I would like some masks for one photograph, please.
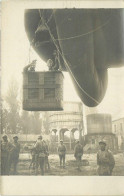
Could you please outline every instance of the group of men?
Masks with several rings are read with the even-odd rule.
[[[101,140],[100,142],[99,140],[99,148],[100,148],[97,154],[97,164],[98,166],[97,171],[99,176],[108,176],[112,175],[112,172],[114,168],[115,164],[115,162],[114,157],[112,153],[107,147],[106,142],[105,140]],[[78,139],[76,142],[76,144],[74,150],[74,156],[76,160],[77,164],[77,168],[80,172],[81,170],[81,163],[82,165],[81,161],[83,154],[83,148]],[[58,151],[60,159],[60,167],[62,167],[62,160],[63,162],[63,168],[65,168],[65,159],[66,149],[65,144],[64,146],[62,139],[60,142],[60,146],[58,147]]]
[[[60,63],[59,56],[59,52],[56,51],[58,50],[54,50],[53,53],[53,57],[52,58],[47,60],[47,66],[50,72],[51,71],[56,71],[60,70],[60,66],[61,68]],[[28,72],[26,71],[35,72],[37,60],[33,60],[33,61],[24,67],[23,72]]]
[[[1,145],[1,174],[4,175],[9,175],[10,173],[11,166],[13,170],[12,173],[14,175],[18,174],[17,173],[16,168],[17,170],[17,165],[19,158],[20,148],[20,144],[18,142],[18,136],[14,136],[13,138],[13,142],[12,143],[8,141],[8,139],[7,135],[5,135],[1,138],[3,139]]]
[[[32,159],[29,168],[33,165],[33,169],[35,169],[35,173],[37,176],[38,172],[38,167],[40,167],[41,173],[41,175],[44,175],[44,173],[46,170],[50,170],[50,165],[48,157],[49,155],[49,151],[47,143],[43,140],[42,141],[42,136],[39,136],[37,141],[31,150]],[[66,147],[63,142],[63,140],[60,140],[60,143],[58,147],[58,152],[60,163],[60,168],[65,168],[65,163],[66,151]],[[81,144],[77,140],[76,145],[74,151],[74,155],[77,161],[77,169],[80,170],[81,164],[81,158],[83,154],[83,148]]]
[[[16,167],[17,169],[17,165],[19,158],[20,149],[20,145],[18,142],[18,137],[16,136],[13,137],[13,141],[12,143],[8,141],[8,139],[6,135],[5,134],[2,138],[3,140],[1,144],[1,174],[4,175],[9,175],[11,167],[13,168],[13,172],[12,173],[13,175],[17,174]],[[50,166],[48,157],[49,155],[49,149],[47,144],[42,138],[42,136],[38,136],[38,138],[31,150],[32,159],[29,168],[30,168],[32,164],[35,171],[36,176],[38,174],[38,170],[39,166],[40,168],[41,175],[45,175],[44,174],[47,169],[50,170]],[[112,172],[115,165],[115,162],[113,154],[107,148],[106,142],[103,140],[99,142],[99,146],[100,148],[97,154],[97,155],[98,175],[103,176],[112,175]],[[81,162],[83,154],[83,146],[81,145],[79,140],[77,140],[76,143],[74,150],[74,156],[76,160],[77,166],[78,171],[81,171],[81,166],[82,162]],[[60,140],[60,143],[58,147],[58,152],[60,163],[60,168],[65,168],[66,152],[66,147],[62,140]]]
[[[78,139],[76,142],[76,144],[74,150],[74,156],[77,162],[77,168],[80,172],[81,168],[81,159],[83,155],[83,147],[80,143]],[[60,144],[58,148],[58,152],[60,161],[60,168],[63,168],[61,167],[65,168],[65,161],[66,151],[66,147],[63,143],[63,140],[60,140]]]
[[[42,136],[38,136],[38,138],[36,142],[32,148],[31,151],[32,158],[29,168],[30,168],[33,163],[33,169],[35,169],[35,173],[37,176],[38,172],[38,168],[40,167],[41,175],[44,175],[44,173],[47,169],[50,170],[50,166],[48,157],[49,155],[49,149],[47,144],[45,140],[42,140]]]

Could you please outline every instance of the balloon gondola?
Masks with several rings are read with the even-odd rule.
[[[29,111],[59,111],[63,110],[63,76],[62,72],[58,71],[37,72],[33,72],[29,71],[27,72],[23,72],[23,109]]]

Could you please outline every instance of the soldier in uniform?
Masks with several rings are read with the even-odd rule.
[[[60,167],[62,167],[62,162],[63,164],[63,168],[65,168],[65,160],[66,148],[64,144],[63,145],[63,140],[60,140],[60,145],[58,147],[58,151],[60,162]]]
[[[35,164],[36,160],[36,151],[34,147],[32,147],[31,150],[31,158],[32,156],[31,161],[29,167],[30,170],[31,166],[33,166],[33,170],[35,170],[35,168],[36,162]]]
[[[78,139],[76,142],[76,144],[74,150],[74,157],[76,158],[77,164],[77,168],[80,172],[81,170],[81,161],[83,154],[83,148]]]
[[[13,147],[14,145],[13,154],[12,164],[13,166],[13,174],[15,175],[17,172],[17,166],[19,158],[20,148],[20,144],[18,142],[18,136],[14,136],[13,139]]]
[[[97,154],[97,159],[98,171],[98,175],[101,176],[107,176],[112,175],[112,173],[115,163],[114,157],[111,152],[110,150],[106,149],[106,141],[103,140],[99,142],[100,149]]]
[[[1,174],[4,175],[9,175],[10,172],[11,158],[14,146],[8,141],[8,139],[7,135],[4,135],[2,138],[3,140],[1,144]]]
[[[45,165],[44,163],[45,167],[45,172],[47,169],[50,170],[50,166],[48,157],[49,155],[49,148],[45,140],[43,140],[45,148],[46,148],[45,161]]]
[[[38,165],[38,163],[39,163],[41,171],[41,175],[44,175],[44,167],[45,161],[46,149],[43,141],[42,140],[42,136],[39,136],[37,141],[34,147],[35,147],[37,156],[36,165]],[[38,166],[36,169],[36,173],[37,175]]]

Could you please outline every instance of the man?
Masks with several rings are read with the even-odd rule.
[[[106,141],[103,140],[99,142],[99,145],[100,149],[97,154],[97,158],[98,172],[99,176],[107,176],[112,175],[112,173],[115,163],[114,157],[111,152],[107,149],[106,148]]]
[[[37,60],[33,60],[31,63],[24,67],[23,72],[32,71],[30,72],[35,72],[35,69]]]
[[[77,168],[80,172],[81,170],[81,161],[83,154],[83,148],[78,139],[76,142],[76,144],[74,150],[74,157],[76,158],[77,164]]]
[[[63,140],[60,140],[60,145],[58,147],[58,151],[60,162],[60,169],[62,166],[63,163],[63,168],[65,168],[65,160],[66,148],[64,144],[63,145]]]
[[[13,139],[13,143],[14,149],[13,150],[13,154],[12,159],[13,157],[12,161],[13,167],[13,174],[16,175],[17,171],[17,166],[19,158],[20,148],[20,144],[18,142],[18,136],[14,136]]]
[[[37,141],[34,147],[35,147],[37,156],[37,159],[40,166],[41,171],[41,175],[44,175],[44,167],[45,161],[46,149],[42,140],[42,136],[39,136]],[[36,170],[36,174],[37,174],[38,166],[37,164],[36,168],[37,166]]]
[[[54,66],[53,63],[52,59],[48,59],[47,64],[49,71],[53,71],[54,70],[53,67]]]
[[[31,166],[33,166],[33,170],[35,170],[36,162],[36,150],[33,146],[31,149],[31,158],[32,156],[31,161],[29,167],[30,170]]]
[[[54,63],[53,70],[57,71],[58,69],[59,71],[59,64],[60,66],[59,58],[59,54],[55,49],[53,52]]]
[[[1,174],[4,175],[9,175],[10,171],[11,160],[12,152],[14,147],[13,146],[8,140],[7,134],[6,136],[5,134],[2,138],[3,140],[1,144]]]
[[[48,157],[49,155],[49,148],[45,140],[43,140],[45,148],[46,148],[45,161],[45,165],[44,163],[45,167],[45,172],[47,169],[50,170],[50,166]]]

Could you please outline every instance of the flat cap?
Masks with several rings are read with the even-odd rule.
[[[106,145],[106,141],[105,140],[101,140],[100,139],[99,144],[102,143]]]
[[[42,139],[42,136],[38,136],[38,139]]]
[[[7,138],[7,135],[3,135],[2,138]]]
[[[16,138],[18,139],[18,136],[14,136],[13,139]]]

